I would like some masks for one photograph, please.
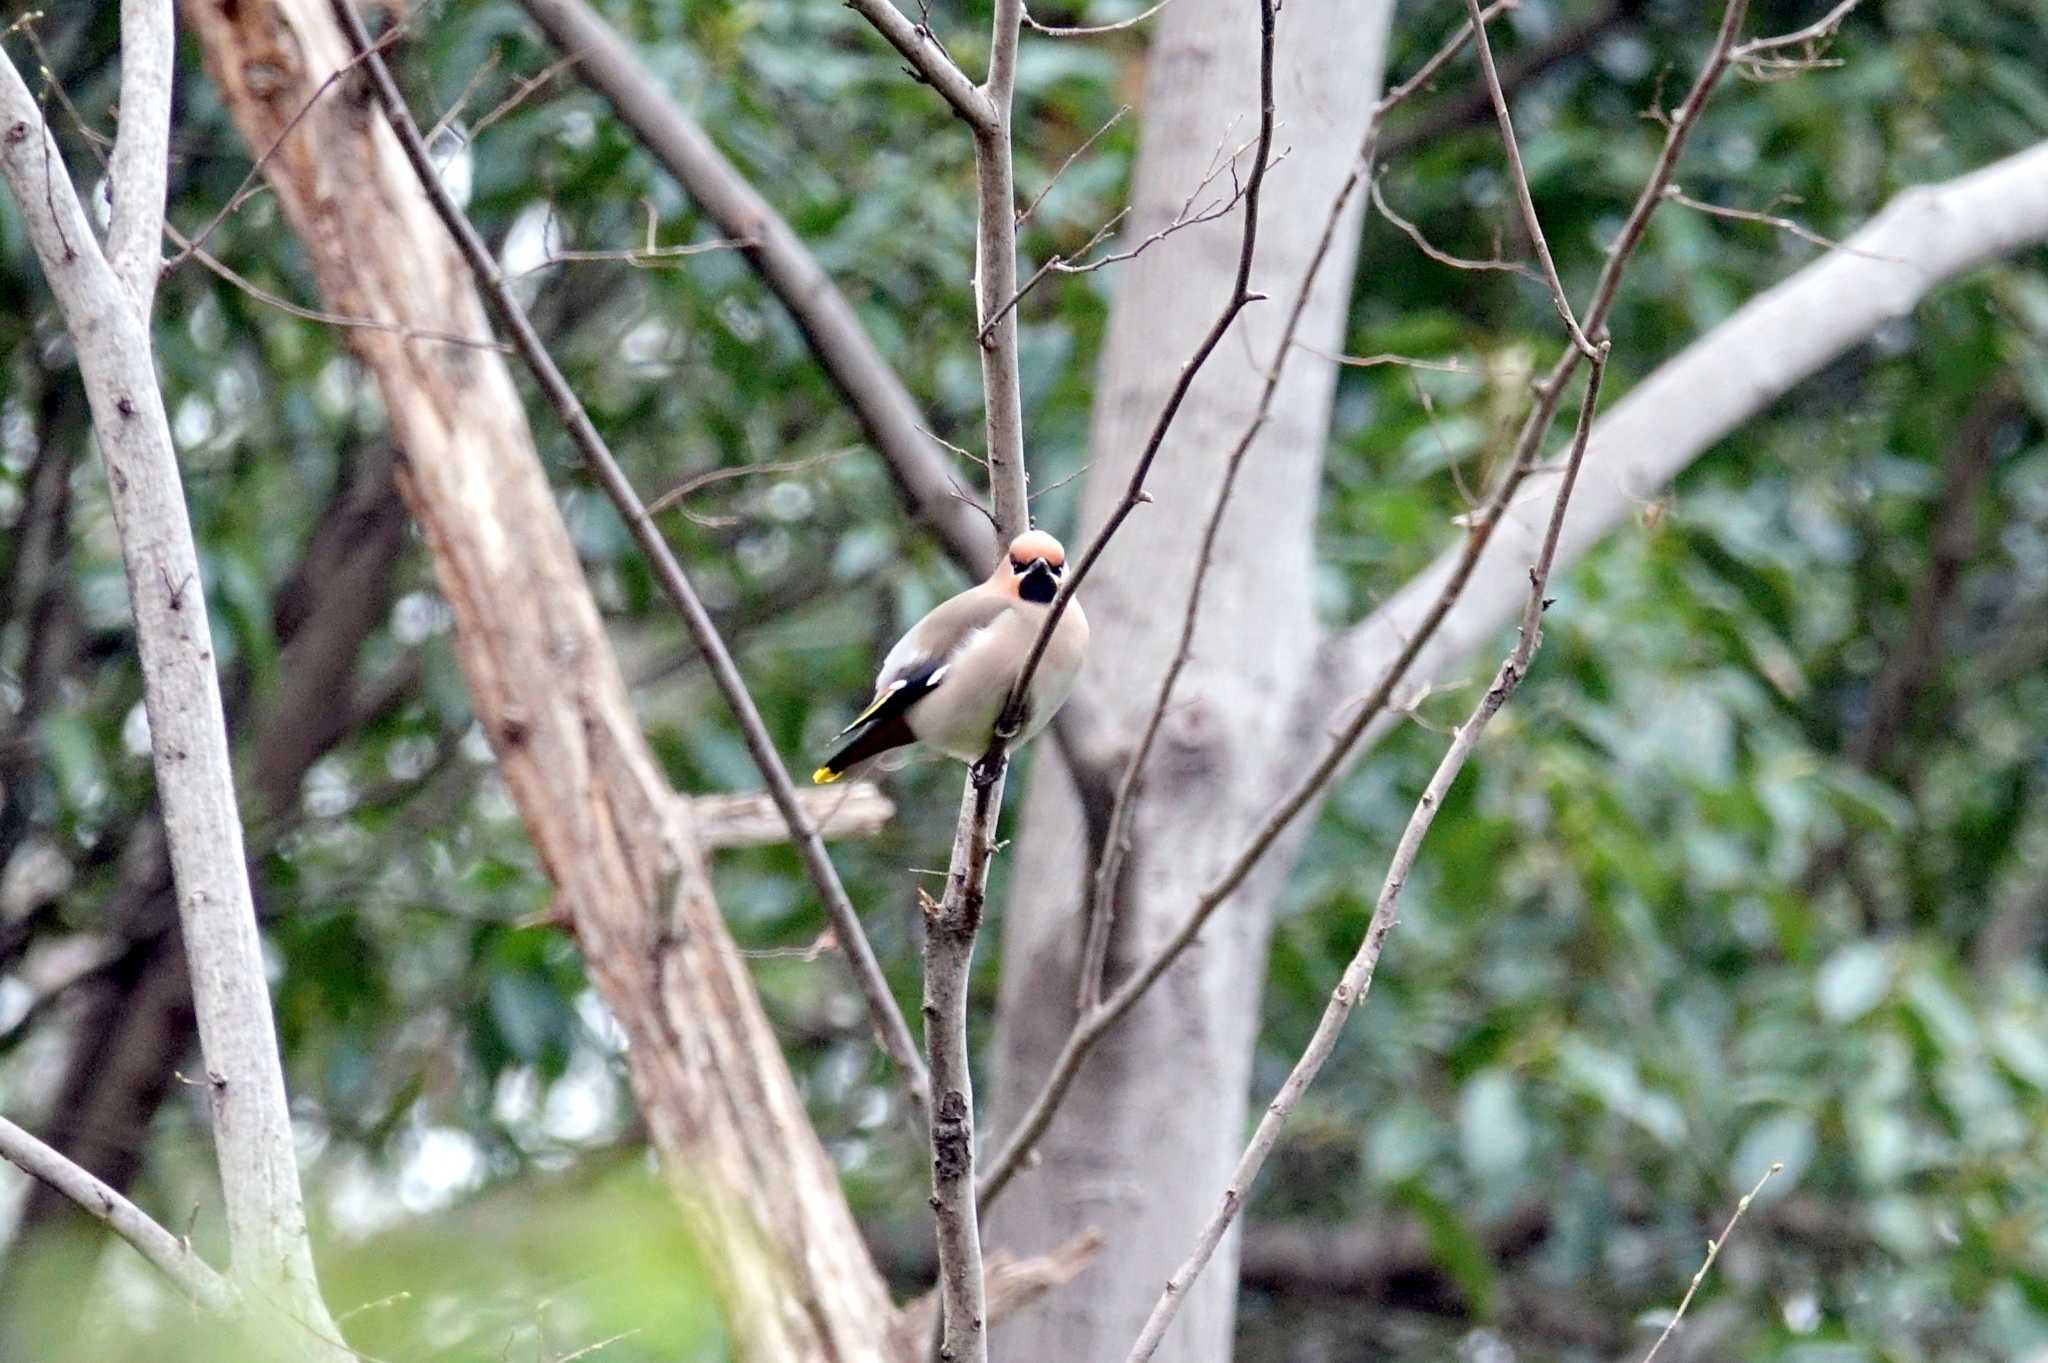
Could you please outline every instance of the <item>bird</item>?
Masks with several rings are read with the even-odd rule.
[[[1065,570],[1067,556],[1059,540],[1043,530],[1030,530],[1014,538],[987,580],[956,595],[931,610],[892,647],[880,668],[871,702],[834,740],[845,740],[813,774],[814,783],[830,784],[865,759],[916,742],[960,762],[976,763],[990,746],[998,719],[1043,626]],[[1022,727],[1012,746],[1019,746],[1044,728],[1069,697],[1086,655],[1090,631],[1079,601],[1068,600],[1031,680]]]

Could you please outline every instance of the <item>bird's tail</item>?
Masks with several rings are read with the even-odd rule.
[[[815,770],[812,778],[815,784],[829,784],[838,780],[862,761],[915,741],[915,736],[901,713],[876,714],[872,721],[856,733]]]

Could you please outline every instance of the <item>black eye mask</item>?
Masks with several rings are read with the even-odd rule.
[[[1059,585],[1056,570],[1042,560],[1037,560],[1020,571],[1019,595],[1023,600],[1036,604],[1048,604],[1056,597]]]

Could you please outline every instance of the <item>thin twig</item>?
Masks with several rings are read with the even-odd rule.
[[[1055,26],[1043,24],[1025,12],[1024,22],[1036,32],[1058,38],[1097,36],[1127,30],[1141,24],[1166,8],[1173,0],[1158,0],[1155,4],[1131,18],[1101,25],[1083,26]]]
[[[1557,270],[1537,214],[1507,102],[1494,60],[1478,0],[1466,0],[1483,79],[1495,109],[1508,166],[1522,216],[1552,295],[1552,301],[1565,324],[1573,345],[1588,358],[1592,356],[1592,345],[1574,313]]]
[[[1659,1352],[1677,1329],[1692,1301],[1742,1217],[1768,1181],[1784,1169],[1783,1163],[1773,1162],[1750,1191],[1741,1198],[1718,1238],[1708,1240],[1705,1256],[1674,1313],[1644,1358],[1644,1363],[1653,1363]]]
[[[258,156],[226,203],[187,241],[181,242],[181,250],[163,262],[161,274],[167,278],[188,258],[200,251],[211,235],[249,199],[266,188],[261,175],[286,141],[330,89],[360,64],[360,58],[351,58],[329,74],[284,125],[263,152]],[[402,14],[398,21],[375,41],[374,50],[380,53],[398,41],[407,33],[407,20]]]
[[[848,446],[797,459],[766,462],[713,469],[687,479],[647,503],[647,511],[650,516],[658,515],[706,487],[729,480],[759,475],[803,472],[852,453],[855,447]]]
[[[1512,272],[1540,284],[1546,282],[1522,262],[1506,260],[1497,256],[1485,260],[1460,257],[1439,248],[1429,241],[1416,224],[1391,208],[1383,193],[1380,177],[1374,176],[1369,195],[1373,206],[1389,223],[1406,236],[1429,259],[1453,269],[1476,272],[1497,271]]]
[[[1098,257],[1085,259],[1132,211],[1127,205],[1102,224],[1086,242],[1071,254],[1060,253],[1050,256],[1019,289],[1015,291],[982,329],[979,338],[986,344],[990,330],[1005,317],[1051,272],[1072,275],[1086,274],[1133,259],[1176,232],[1210,222],[1228,214],[1244,197],[1245,185],[1236,180],[1236,161],[1255,146],[1251,141],[1239,147],[1225,160],[1223,153],[1225,143],[1220,141],[1209,168],[1191,191],[1172,220],[1133,245]],[[1230,195],[1196,210],[1195,202],[1222,173],[1230,171],[1234,183]],[[1287,154],[1282,151],[1271,163],[1277,165]]]
[[[497,66],[500,60],[500,53],[494,49],[474,70],[455,99],[448,108],[423,134],[429,148],[435,146],[466,107],[480,85]]]
[[[751,249],[756,243],[746,239],[719,239],[714,241],[681,245],[628,248],[554,251],[540,263],[508,275],[508,280],[520,279],[564,264],[609,262],[626,264],[641,269],[673,268],[675,263],[687,258],[718,251]]]
[[[1734,48],[1729,55],[1733,62],[1747,62],[1764,53],[1802,45],[1811,47],[1832,37],[1848,17],[1860,4],[1862,0],[1842,0],[1819,20],[1803,28],[1786,34],[1753,39]]]
[[[1467,364],[1457,359],[1435,360],[1386,352],[1364,355],[1354,355],[1331,352],[1297,341],[1294,347],[1331,363],[1348,368],[1369,368],[1395,366],[1439,372],[1487,375],[1496,372],[1489,366]]]
[[[1912,268],[1912,263],[1893,256],[1880,255],[1833,239],[1807,228],[1793,219],[1764,210],[1747,210],[1713,204],[1693,198],[1674,184],[1665,187],[1664,196],[1669,201],[1714,217],[1769,226],[1818,247]]]
[[[1121,105],[1108,120],[1067,156],[1028,205],[1016,215],[1017,226],[1021,229],[1064,174],[1093,144],[1130,113],[1130,105]]]
[[[925,1109],[928,1087],[911,1035],[815,825],[801,803],[726,645],[674,554],[512,294],[491,253],[445,187],[390,72],[375,52],[350,0],[333,0],[333,8],[354,51],[365,54],[373,91],[416,174],[421,187],[456,242],[483,292],[491,301],[551,407],[611,500],[676,606],[730,708],[840,940],[868,1008],[877,1039],[897,1067],[914,1108]]]
[[[1207,1265],[1237,1215],[1289,1117],[1333,1051],[1346,1020],[1369,991],[1385,941],[1395,925],[1397,904],[1433,820],[1488,724],[1519,687],[1540,644],[1542,615],[1549,603],[1545,595],[1568,503],[1576,484],[1593,423],[1607,352],[1605,343],[1592,359],[1586,388],[1564,475],[1561,479],[1537,562],[1529,569],[1529,591],[1516,644],[1473,711],[1455,735],[1413,811],[1394,851],[1364,938],[1333,992],[1307,1047],[1267,1107],[1236,1166],[1218,1207],[1198,1234],[1190,1257],[1173,1273],[1129,1354],[1126,1363],[1144,1363],[1153,1356],[1191,1287]]]
[[[166,225],[165,233],[175,243],[189,248],[188,253],[210,272],[261,303],[300,319],[345,329],[375,330],[395,335],[407,340],[443,344],[510,354],[513,348],[496,340],[390,322],[379,319],[338,314],[298,304],[254,283],[203,248],[196,247],[174,228]]]
[[[513,92],[502,100],[473,125],[460,133],[466,142],[473,144],[485,130],[514,111],[534,93],[563,71],[573,66],[582,59],[583,53],[572,52],[549,64],[533,76],[520,78]]]

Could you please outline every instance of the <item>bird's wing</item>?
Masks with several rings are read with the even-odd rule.
[[[865,725],[904,711],[943,681],[948,666],[961,650],[1011,608],[1010,600],[990,593],[971,591],[959,594],[933,609],[897,642],[883,662],[871,703],[837,737],[842,737]]]

